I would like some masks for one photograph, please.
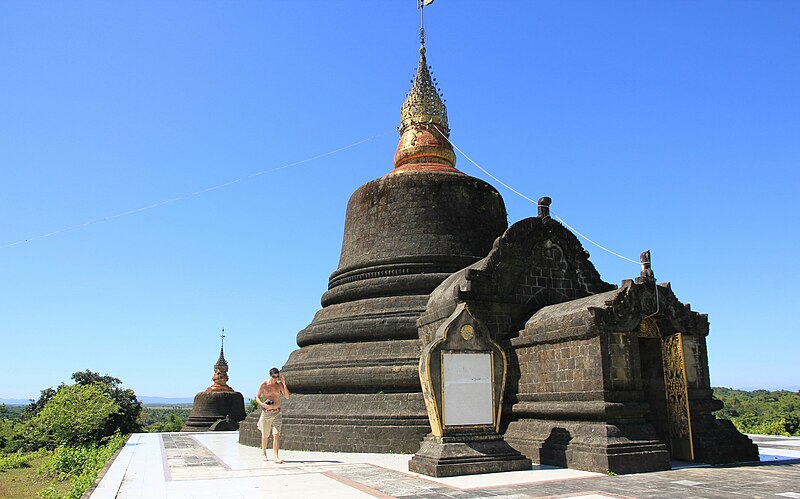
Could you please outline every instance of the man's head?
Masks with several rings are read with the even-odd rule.
[[[280,378],[280,371],[276,368],[274,367],[269,370],[270,377],[273,378],[277,379]]]

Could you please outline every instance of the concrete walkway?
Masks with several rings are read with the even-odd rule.
[[[592,498],[706,497],[711,498],[749,497],[779,497],[800,499],[800,438],[752,437],[761,448],[761,462],[742,465],[717,467],[676,463],[672,471],[615,476],[544,466],[528,471],[441,478],[434,478],[407,472],[410,455],[333,453],[280,451],[285,463],[280,465],[262,459],[259,449],[239,445],[237,432],[133,434],[91,494],[91,499],[118,498],[320,498],[485,498],[575,497]]]

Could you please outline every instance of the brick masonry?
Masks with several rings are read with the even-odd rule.
[[[545,213],[513,224],[496,242],[487,257],[447,278],[431,295],[426,309],[417,322],[423,343],[429,342],[435,332],[459,303],[467,303],[475,316],[490,328],[496,340],[505,346],[509,363],[503,426],[506,440],[535,462],[588,470],[624,473],[670,468],[670,439],[660,340],[640,338],[639,327],[645,317],[651,315],[662,337],[682,333],[695,460],[713,463],[748,461],[757,458],[757,448],[727,422],[714,419],[713,411],[722,407],[711,395],[705,337],[709,333],[707,316],[694,312],[676,298],[668,284],[657,286],[649,269],[636,281],[626,281],[620,289],[602,281],[576,237]]]

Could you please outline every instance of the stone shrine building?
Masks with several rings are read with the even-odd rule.
[[[508,226],[503,199],[492,185],[457,171],[445,106],[427,65],[423,34],[419,65],[400,115],[400,138],[391,172],[356,189],[347,206],[341,256],[313,321],[297,335],[297,345],[282,370],[293,396],[283,404],[282,448],[302,450],[415,453],[431,428],[420,385],[420,355],[423,347],[460,305],[466,304],[474,317],[504,351],[508,364],[500,431],[506,442],[534,462],[594,471],[624,473],[669,469],[671,459],[716,463],[758,460],[758,448],[729,422],[712,416],[723,404],[712,397],[705,338],[709,332],[707,316],[693,311],[674,295],[668,283],[657,285],[645,252],[641,276],[618,287],[603,281],[575,235],[549,216],[550,198],[540,199],[538,215]],[[260,446],[256,411],[241,425],[240,444]]]

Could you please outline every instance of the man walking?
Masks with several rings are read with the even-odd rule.
[[[269,372],[270,377],[261,383],[255,400],[262,410],[257,426],[262,435],[261,442],[261,447],[263,456],[263,460],[267,461],[266,450],[269,435],[272,433],[273,439],[273,456],[275,464],[281,464],[285,461],[279,458],[279,436],[281,429],[282,421],[280,409],[282,397],[290,398],[290,393],[287,387],[283,376],[278,369],[273,367]]]

